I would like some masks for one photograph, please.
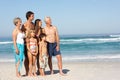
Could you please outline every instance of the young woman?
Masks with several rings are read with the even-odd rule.
[[[44,33],[44,28],[42,28],[42,23],[41,19],[36,19],[34,23],[35,27],[35,33],[38,40],[39,42],[39,38],[40,34]],[[39,69],[40,68],[39,61],[39,53],[38,51],[37,60],[37,67],[38,71],[37,69],[37,74],[40,74]],[[39,45],[38,46],[39,48]]]

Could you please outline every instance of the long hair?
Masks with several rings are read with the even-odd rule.
[[[35,25],[35,32],[37,33],[39,30],[40,29],[40,32],[42,32],[42,27],[41,26],[39,26],[39,22],[41,21],[41,19],[37,19],[35,20],[35,24],[34,25]],[[40,27],[40,28],[39,27]]]

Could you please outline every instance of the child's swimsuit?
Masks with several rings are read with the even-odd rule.
[[[36,51],[36,43],[34,41],[30,41],[30,49],[32,52],[33,55]]]

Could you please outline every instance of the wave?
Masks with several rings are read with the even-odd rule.
[[[15,62],[15,60],[13,59],[0,59],[0,62]]]
[[[69,56],[61,56],[64,58],[61,60],[69,62],[74,61],[92,61],[90,60],[94,61],[98,61],[101,60],[99,61],[110,60],[119,60],[120,62],[120,54],[116,54],[118,55],[101,55],[87,56],[82,56],[76,55],[78,56],[71,56],[73,57]],[[8,59],[6,58],[2,59],[1,57],[0,62],[15,62],[15,60],[13,59]],[[57,58],[53,57],[53,61],[56,61],[56,59]]]
[[[3,42],[0,42],[0,44],[10,44],[14,42],[11,41],[7,41]]]
[[[90,60],[94,61],[98,61],[102,60],[100,61],[104,60],[102,61],[107,60],[118,60],[119,59],[120,61],[120,54],[118,55],[102,55],[88,56],[71,56],[73,57],[67,56],[63,57],[63,61],[92,61]]]
[[[67,44],[80,43],[100,43],[113,42],[120,42],[120,38],[87,38],[85,39],[63,39],[59,40],[63,43],[60,44]]]
[[[120,35],[110,35],[110,37],[115,37],[120,38]]]
[[[114,37],[112,38],[85,38],[81,39],[83,38],[71,39],[60,39],[61,44],[69,44],[82,43],[100,43],[113,42],[120,42],[120,37]],[[10,44],[14,42],[11,41],[2,41],[4,42],[0,42],[0,44]]]

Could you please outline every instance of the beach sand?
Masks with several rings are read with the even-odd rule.
[[[50,76],[49,72],[50,74],[49,69],[47,66],[46,70],[46,74],[48,74],[44,77],[42,77],[39,75],[36,77],[32,77],[24,76],[25,74],[24,65],[21,71],[21,75],[24,75],[20,78],[17,78],[15,74],[15,65],[16,64],[12,63],[4,62],[6,63],[0,62],[0,80],[120,80],[120,63],[118,62],[72,62],[66,63],[68,62],[63,63],[63,72],[66,73],[66,76],[61,76],[58,72],[58,68],[56,63],[53,64],[53,66],[55,74],[51,75]]]

